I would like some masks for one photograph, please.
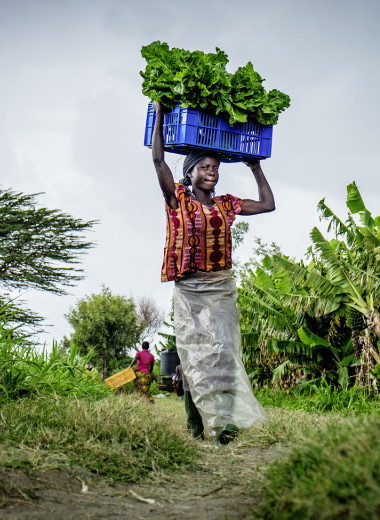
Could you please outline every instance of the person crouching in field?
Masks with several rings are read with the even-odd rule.
[[[149,351],[149,342],[145,341],[142,344],[142,350],[136,353],[136,354],[129,366],[130,369],[136,362],[137,365],[135,373],[136,377],[134,380],[134,391],[140,394],[149,399],[150,402],[154,403],[154,400],[150,393],[150,388],[152,381],[152,373],[154,365],[155,358]]]
[[[160,103],[153,103],[156,119],[152,140],[152,156],[158,179],[166,204],[167,233],[161,277],[162,282],[174,281],[174,320],[177,349],[185,377],[189,384],[190,396],[202,419],[205,433],[224,445],[233,439],[240,427],[247,427],[268,418],[254,395],[241,358],[241,342],[238,311],[236,306],[237,290],[231,270],[231,227],[237,215],[248,216],[275,210],[274,196],[257,159],[247,161],[258,186],[259,200],[242,199],[232,195],[215,196],[215,187],[218,181],[220,160],[218,154],[211,150],[195,151],[184,158],[182,182],[175,183],[170,169],[164,159],[163,123],[164,111]]]

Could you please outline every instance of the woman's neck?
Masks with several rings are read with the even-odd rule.
[[[201,190],[196,188],[192,188],[192,196],[199,202],[207,207],[211,207],[212,206],[214,202],[212,196],[212,192],[208,191]]]

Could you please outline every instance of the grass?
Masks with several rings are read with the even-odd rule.
[[[9,400],[50,395],[87,397],[98,399],[110,395],[111,392],[98,375],[88,373],[85,368],[90,356],[79,357],[76,345],[72,342],[69,352],[62,351],[54,344],[51,352],[41,351],[34,346],[19,339],[12,338],[10,334],[0,334],[0,402],[5,402]]]
[[[246,430],[239,438],[240,443],[266,448],[271,445],[283,446],[278,459],[253,480],[253,489],[262,488],[262,502],[252,515],[256,520],[339,520],[343,518],[350,520],[374,520],[379,518],[380,504],[380,415],[379,400],[355,387],[343,392],[322,387],[302,394],[296,392],[264,391],[256,392],[257,397],[266,408],[270,421]]]
[[[81,398],[44,396],[2,403],[0,410],[0,468],[20,468],[27,471],[70,468],[80,474],[83,469],[108,478],[112,481],[134,482],[191,465],[200,458],[222,451],[228,457],[241,456],[245,447],[267,448],[271,446],[281,446],[275,463],[268,467],[263,463],[259,474],[252,470],[253,490],[262,490],[262,503],[254,514],[254,519],[267,520],[337,520],[343,518],[350,520],[375,519],[380,506],[380,417],[375,414],[355,417],[343,413],[314,411],[310,412],[298,409],[266,407],[270,421],[247,429],[241,433],[236,441],[227,447],[215,447],[207,442],[201,443],[191,440],[185,430],[186,419],[183,402],[173,396],[156,400],[155,406],[131,395],[120,394],[99,400]]]
[[[172,407],[158,411],[154,405],[126,394],[107,398],[98,401],[85,399],[61,398],[50,398],[25,399],[2,404],[0,416],[0,467],[34,470],[71,468],[80,467],[97,474],[126,482],[137,481],[158,471],[175,469],[184,464],[190,464],[196,455],[196,446],[172,418],[178,413],[176,409]]]
[[[353,421],[331,422],[326,428],[308,432],[308,437],[295,444],[288,455],[269,468],[263,490],[264,496],[261,504],[253,518],[264,520],[339,520],[343,518],[349,520],[374,520],[379,518],[380,504],[380,416],[375,415],[367,417],[360,417]]]
[[[99,374],[87,372],[85,368],[90,356],[78,356],[76,345],[72,343],[69,352],[64,352],[54,345],[51,352],[40,351],[28,342],[12,336],[12,332],[0,327],[0,468],[21,468],[28,471],[48,469],[80,468],[112,479],[128,482],[136,481],[161,471],[177,469],[181,464],[191,464],[196,454],[196,445],[192,443],[175,419],[179,410],[173,411],[174,402],[159,412],[157,406],[123,393],[116,394],[105,385]]]
[[[70,469],[79,473],[84,470],[106,477],[113,481],[135,482],[194,463],[199,455],[212,452],[210,443],[200,444],[190,439],[185,430],[186,420],[183,403],[175,398],[157,399],[155,405],[124,393],[113,394],[98,376],[86,373],[85,366],[89,358],[79,358],[74,344],[67,354],[54,346],[51,353],[39,352],[32,346],[0,330],[0,468],[19,468],[29,472],[51,469]],[[270,421],[245,430],[227,450],[231,457],[243,447],[267,448],[274,445],[284,448],[284,456],[257,477],[256,489],[263,489],[262,502],[254,517],[261,520],[337,520],[344,517],[349,520],[376,519],[380,510],[380,400],[355,387],[339,391],[326,385],[287,392],[263,390],[254,393],[267,410]]]
[[[3,403],[0,412],[0,467],[17,468],[32,471],[36,469],[56,469],[81,467],[97,474],[104,475],[114,480],[137,481],[163,471],[170,471],[194,462],[199,452],[199,444],[190,439],[185,429],[186,419],[183,402],[175,397],[160,399],[153,405],[132,395],[121,394],[100,400],[79,399],[68,397],[43,397]],[[274,444],[289,445],[292,441],[302,438],[310,430],[323,427],[332,421],[345,422],[340,416],[304,412],[299,410],[273,409],[268,408],[270,421],[243,431],[236,442],[237,447],[252,446],[266,448]]]
[[[364,390],[354,386],[347,389],[343,389],[339,390],[331,387],[326,383],[325,385],[318,387],[314,385],[306,387],[302,392],[297,386],[294,390],[286,392],[278,390],[273,390],[263,389],[259,391],[255,391],[255,395],[265,407],[285,408],[289,410],[301,410],[308,412],[338,413],[342,415],[363,415],[380,412],[380,402],[379,398],[369,394]]]
[[[256,474],[252,482],[253,497],[261,487],[262,499],[260,506],[252,514],[256,520],[339,520],[343,518],[350,520],[374,520],[379,518],[380,506],[380,427],[379,400],[356,388],[339,393],[335,390],[323,389],[305,394],[262,391],[255,393],[265,406],[270,420],[266,423],[248,429],[239,436],[238,444],[263,448],[275,445],[279,447],[277,461]]]
[[[269,418],[268,422],[262,423],[242,431],[238,439],[241,444],[262,448],[266,448],[275,444],[283,446],[288,446],[303,439],[309,435],[312,431],[322,429],[333,423],[340,424],[344,424],[348,419],[340,414],[324,414],[320,412],[307,412],[300,410],[292,410],[277,408],[265,408]]]

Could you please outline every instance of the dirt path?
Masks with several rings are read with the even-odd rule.
[[[70,472],[54,471],[35,473],[30,477],[18,470],[0,471],[0,520],[72,520],[101,519],[114,520],[118,519],[183,520],[240,520],[252,518],[248,509],[255,507],[259,499],[259,490],[253,485],[252,480],[260,468],[264,467],[278,455],[275,448],[264,449],[254,448],[238,443],[232,443],[228,446],[216,446],[204,441],[201,445],[200,456],[195,467],[178,472],[158,475],[152,480],[134,484],[122,484],[110,485],[106,480],[94,477],[84,473],[79,476]]]

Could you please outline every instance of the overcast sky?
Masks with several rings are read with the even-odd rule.
[[[160,1],[130,2],[126,0],[0,0],[0,167],[2,188],[10,188],[28,193],[45,192],[39,199],[43,206],[62,210],[80,218],[101,220],[89,237],[97,244],[84,258],[85,279],[67,296],[60,297],[29,290],[23,297],[33,309],[46,317],[47,333],[40,338],[49,345],[53,338],[59,340],[71,330],[64,316],[80,297],[101,291],[102,283],[115,293],[133,297],[148,296],[167,311],[170,305],[173,283],[161,284],[160,277],[165,231],[165,219],[163,201],[151,161],[151,151],[143,146],[143,140],[148,99],[142,95],[140,71],[146,67],[140,49],[155,40],[165,41],[171,46],[213,53],[218,46],[229,55],[229,72],[251,61],[264,79],[266,89],[276,88],[291,96],[291,107],[281,114],[273,135],[272,157],[261,163],[275,195],[277,208],[274,213],[247,218],[251,228],[239,255],[242,260],[248,258],[256,235],[268,243],[275,241],[287,255],[301,258],[310,244],[309,232],[319,222],[316,205],[321,198],[344,219],[346,186],[355,179],[369,210],[377,217],[380,197],[379,65],[380,35],[379,26],[380,4],[379,0],[277,0],[242,0],[235,2],[224,0]],[[255,198],[257,193],[252,173],[242,164],[222,164],[217,192]],[[172,154],[166,154],[177,180],[181,177],[182,157]]]

